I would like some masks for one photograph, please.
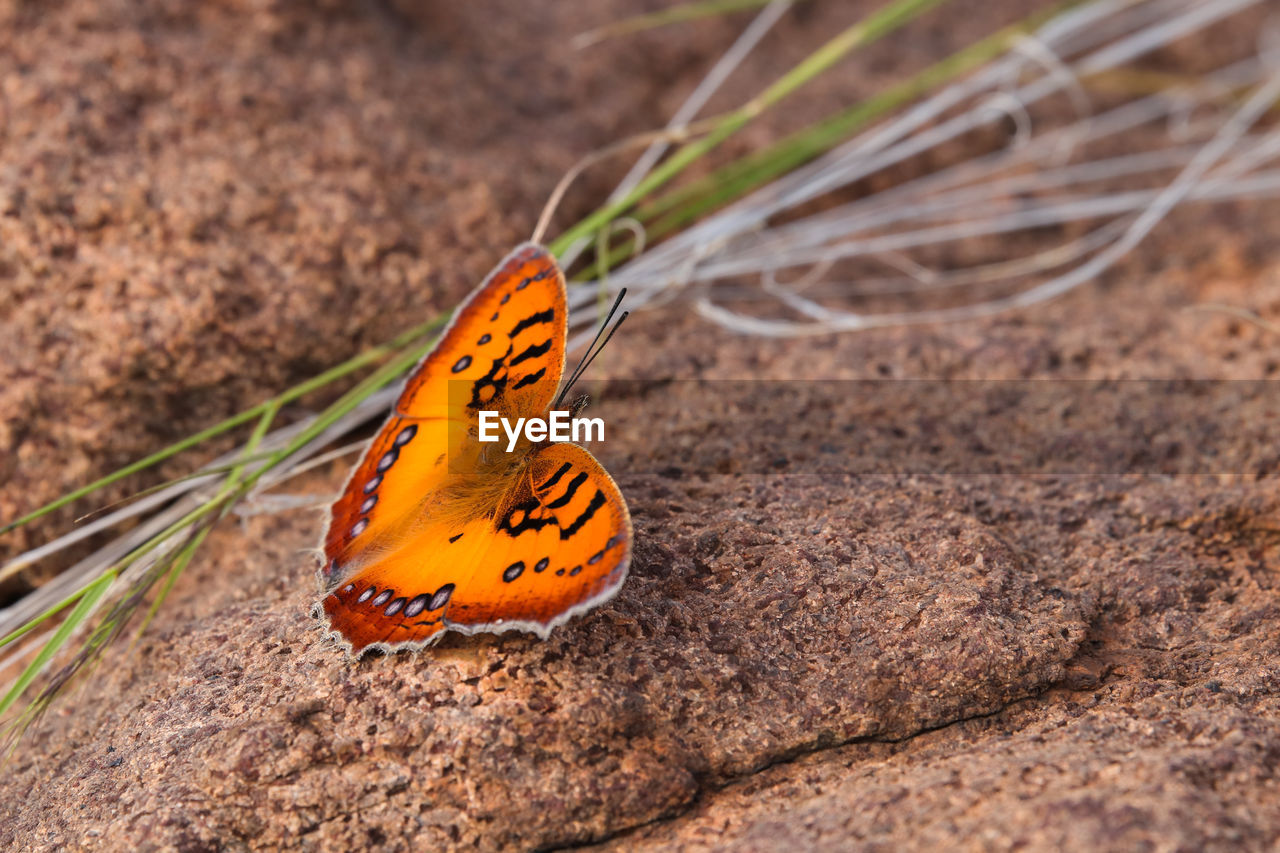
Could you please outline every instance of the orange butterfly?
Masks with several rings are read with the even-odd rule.
[[[322,545],[325,562],[319,573],[324,598],[315,606],[327,616],[332,634],[357,657],[369,650],[421,649],[449,630],[471,633],[525,630],[546,637],[552,628],[612,597],[624,581],[630,558],[632,531],[628,507],[612,478],[587,450],[574,444],[521,441],[510,454],[505,444],[478,441],[478,412],[491,409],[507,419],[547,416],[563,374],[567,331],[567,301],[564,277],[552,256],[540,246],[526,243],[512,252],[461,306],[435,346],[409,378],[393,410],[334,505]]]

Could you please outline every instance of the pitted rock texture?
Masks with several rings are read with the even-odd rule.
[[[613,849],[1268,849],[1280,842],[1280,551],[1276,451],[1251,425],[1273,423],[1272,398],[1254,388],[1237,403],[1238,434],[1195,419],[1177,435],[1220,466],[1173,474],[1142,466],[1149,443],[1098,449],[1068,435],[1054,452],[1106,460],[1117,470],[1083,475],[1019,467],[996,436],[947,433],[945,416],[1007,405],[1008,390],[993,381],[1177,377],[1267,380],[1280,370],[1275,338],[1237,319],[1182,310],[1207,301],[1280,312],[1280,216],[1257,203],[1183,213],[1108,278],[1033,311],[977,323],[795,341],[754,340],[718,331],[680,308],[630,320],[595,370],[629,380],[587,386],[611,432],[599,455],[630,501],[637,534],[632,573],[617,599],[539,639],[521,635],[449,637],[428,653],[346,661],[311,619],[318,510],[231,520],[216,529],[133,654],[122,643],[19,744],[0,780],[0,847],[25,850],[540,849],[596,844]],[[3,9],[0,267],[12,286],[1,299],[0,513],[6,518],[451,306],[529,227],[545,194],[582,150],[660,123],[735,34],[739,19],[658,32],[601,53],[566,53],[563,36],[636,10],[634,3],[569,4],[274,3],[11,4]],[[894,77],[899,61],[933,59],[991,29],[994,3],[950,3],[918,41],[870,52],[807,91],[820,112]],[[774,62],[817,43],[848,17],[838,4],[805,4],[772,43]],[[349,459],[291,482],[290,491],[325,496],[340,487]],[[956,407],[907,381],[863,395],[850,379],[955,381]],[[591,175],[566,218],[607,192],[617,174]],[[768,62],[734,83],[739,100],[770,80]],[[879,456],[911,443],[911,465]],[[37,539],[70,520],[69,513],[32,530]],[[1029,5],[1007,2],[996,10],[1011,20]]]
[[[142,706],[113,717],[110,756],[95,746],[86,760],[109,774],[105,779],[61,778],[59,798],[83,801],[87,785],[133,801],[128,815],[106,809],[95,816],[112,839],[144,841],[194,813],[204,817],[185,830],[208,842],[231,838],[271,847],[336,830],[415,839],[414,844],[543,847],[600,839],[686,808],[703,786],[718,785],[806,752],[863,738],[900,738],[965,717],[986,714],[1061,680],[1085,630],[1081,604],[1065,592],[1041,588],[1014,550],[972,519],[930,507],[930,494],[902,483],[904,502],[887,510],[876,534],[850,536],[851,515],[870,495],[849,484],[810,484],[804,501],[786,503],[796,482],[712,482],[694,517],[686,511],[657,523],[638,510],[636,570],[615,604],[542,642],[531,637],[449,638],[429,656],[380,658],[356,665],[317,641],[317,627],[306,619],[310,583],[259,581],[207,617],[154,636],[139,659],[110,675],[128,693],[158,656],[174,655],[170,679],[147,690]],[[208,570],[244,576],[243,548],[260,537],[276,544],[250,561],[284,559],[309,531],[307,523],[259,522],[218,549],[232,561]],[[662,505],[662,486],[637,480],[627,489],[636,508]],[[66,826],[40,824],[68,841]]]

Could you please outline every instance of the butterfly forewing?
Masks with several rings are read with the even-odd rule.
[[[393,410],[333,507],[325,539],[325,579],[331,586],[366,567],[375,542],[381,551],[395,546],[392,539],[422,511],[425,500],[444,483],[451,463],[456,471],[468,430],[474,426],[479,409],[490,409],[521,418],[542,410],[549,404],[563,371],[566,316],[564,280],[553,258],[542,248],[528,243],[514,250],[461,306],[436,345],[409,378]]]
[[[434,349],[410,378],[396,405],[395,413],[410,417],[464,417],[457,407],[460,403],[473,412],[483,409],[500,410],[520,417],[543,413],[549,405],[563,373],[567,320],[564,278],[553,258],[542,248],[528,243],[512,252],[462,306]],[[452,382],[452,394],[445,387]]]

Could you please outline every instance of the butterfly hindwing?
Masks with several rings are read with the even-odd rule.
[[[626,504],[612,478],[586,450],[571,444],[551,444],[535,453],[524,477],[503,497],[501,510],[490,518],[474,519],[462,525],[430,524],[396,551],[334,589],[322,602],[333,628],[341,633],[356,655],[371,647],[387,649],[429,643],[445,628],[471,633],[520,629],[546,635],[553,627],[613,595],[625,579],[631,553],[631,526]]]
[[[528,468],[530,477],[509,493],[494,520],[492,544],[465,584],[458,586],[445,615],[452,627],[471,633],[516,628],[545,634],[556,625],[614,594],[625,578],[631,553],[631,525],[626,503],[612,478],[589,452],[575,444],[559,443],[545,446],[535,452]]]
[[[460,525],[428,524],[411,539],[333,588],[321,603],[333,629],[357,656],[370,647],[386,649],[430,643],[447,627],[443,621],[445,610],[462,577],[462,569],[479,561],[480,555],[488,546],[489,519],[475,519]]]

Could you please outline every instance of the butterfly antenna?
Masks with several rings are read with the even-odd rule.
[[[617,312],[626,292],[626,288],[622,288],[619,292],[614,303],[580,361],[571,374],[557,398],[555,405],[558,407],[574,385],[589,366],[604,348],[625,319],[629,316],[629,312],[623,312],[615,324],[609,329],[609,324]],[[608,335],[604,334],[608,328]]]
[[[564,393],[568,392],[608,343],[625,319],[629,316],[629,312],[623,312],[618,319],[600,345],[581,366],[571,379],[569,384],[566,385]]]
[[[561,403],[573,385],[579,379],[586,367],[599,351],[596,346],[608,327],[610,322],[616,313],[626,293],[626,288],[621,288],[612,306],[583,355],[578,364],[571,373],[556,401],[557,406]],[[614,332],[610,331],[604,342],[607,343]],[[600,349],[604,348],[602,343]]]

